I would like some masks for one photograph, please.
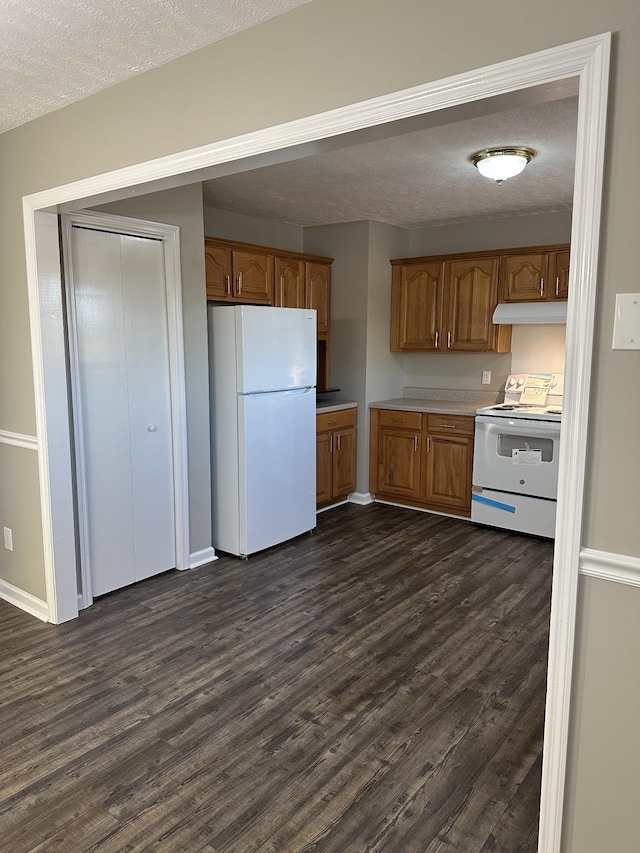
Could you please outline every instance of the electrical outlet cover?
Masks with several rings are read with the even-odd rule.
[[[616,298],[613,339],[612,349],[621,350],[640,350],[640,293],[617,293]]]

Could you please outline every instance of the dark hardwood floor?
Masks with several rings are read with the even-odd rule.
[[[100,599],[76,621],[60,626],[45,625],[0,601],[0,849],[9,853],[71,853],[140,851],[202,853],[351,853],[535,852],[536,848],[552,554],[551,543],[395,507],[374,504],[369,507],[344,506],[321,514],[316,532],[244,561],[228,557],[190,573],[171,572]]]

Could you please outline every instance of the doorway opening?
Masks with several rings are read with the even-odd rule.
[[[183,483],[186,461],[180,438],[186,422],[178,227],[104,214],[83,212],[62,215],[63,254],[75,454],[75,497],[77,504],[81,588],[78,595],[82,607],[89,607],[94,597],[169,569],[188,567],[188,542],[184,541],[188,525],[188,502]]]
[[[563,445],[572,451],[562,455],[558,504],[560,537],[556,540],[541,808],[540,849],[553,853],[559,851],[565,771],[586,452],[584,439],[588,413],[604,152],[610,34],[605,34],[451,78],[218,143],[38,193],[23,199],[38,432],[40,443],[39,463],[49,618],[56,623],[77,616],[76,564],[68,527],[73,511],[72,488],[63,453],[55,468],[50,465],[52,448],[68,446],[70,432],[66,410],[67,391],[62,370],[55,369],[60,355],[53,350],[61,338],[62,303],[54,282],[43,282],[42,243],[47,244],[49,261],[58,250],[47,242],[47,210],[58,212],[87,205],[87,199],[112,200],[115,195],[144,182],[148,190],[166,188],[180,174],[186,183],[202,178],[205,170],[214,171],[229,162],[257,156],[279,157],[286,148],[293,157],[298,146],[420,115],[574,76],[580,80],[574,207],[571,241],[576,260],[572,268],[565,371],[570,377],[563,426]],[[52,334],[42,332],[49,323]]]

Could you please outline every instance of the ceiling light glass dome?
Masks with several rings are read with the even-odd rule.
[[[526,166],[536,154],[532,149],[525,147],[505,147],[501,148],[492,148],[484,149],[472,155],[471,161],[477,168],[482,175],[495,181],[499,184],[523,171]]]

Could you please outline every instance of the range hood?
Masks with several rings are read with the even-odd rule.
[[[493,315],[493,324],[567,324],[567,301],[550,302],[536,302],[502,303],[497,305]]]

